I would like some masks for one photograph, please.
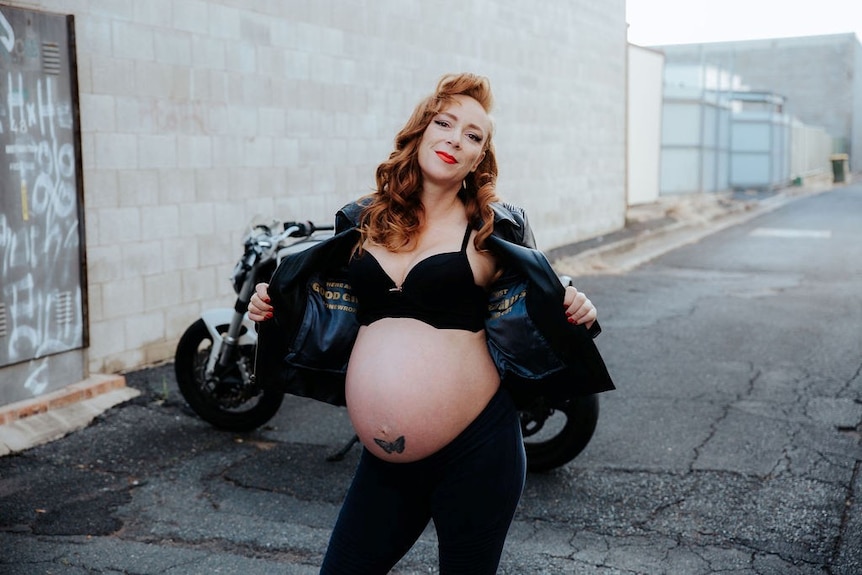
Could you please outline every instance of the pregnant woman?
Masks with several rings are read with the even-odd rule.
[[[525,457],[518,414],[512,398],[501,380],[513,362],[505,340],[519,334],[506,326],[498,343],[485,328],[491,317],[521,322],[537,330],[522,308],[524,293],[513,289],[512,277],[530,277],[527,253],[533,253],[534,241],[522,210],[500,203],[495,192],[497,167],[493,144],[492,96],[487,78],[470,74],[443,76],[434,93],[420,103],[395,140],[395,151],[377,168],[377,191],[339,211],[336,237],[328,242],[350,246],[308,256],[291,276],[298,277],[308,266],[342,270],[340,280],[309,290],[328,297],[326,308],[354,316],[355,328],[337,327],[335,320],[317,322],[332,336],[306,336],[298,354],[310,355],[309,348],[338,349],[345,358],[322,369],[320,383],[345,362],[340,392],[364,449],[329,542],[321,574],[385,574],[408,552],[431,519],[436,525],[441,574],[495,574],[525,480]],[[267,324],[291,324],[278,313],[287,304],[278,271],[270,284],[259,284],[249,307],[249,317],[262,324],[258,364],[278,364],[263,347],[266,339],[297,341],[296,333],[266,332]],[[596,308],[581,292],[558,285],[553,315],[576,334],[596,334]],[[316,322],[294,321],[294,332],[316,331]],[[537,335],[529,345],[547,347]],[[613,388],[608,381],[593,392]],[[529,358],[531,369],[542,359]],[[341,404],[341,398],[323,400]]]

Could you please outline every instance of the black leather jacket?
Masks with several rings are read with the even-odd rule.
[[[513,206],[494,203],[494,231],[485,243],[506,271],[491,287],[489,294],[489,313],[485,323],[488,348],[500,374],[502,383],[510,392],[518,405],[523,407],[540,395],[555,400],[613,390],[614,386],[593,339],[600,330],[596,321],[591,330],[568,323],[562,308],[564,288],[545,256],[535,248],[534,238],[523,211]],[[260,323],[255,376],[262,386],[338,405],[345,405],[344,389],[346,368],[359,327],[356,317],[357,304],[346,278],[347,262],[359,238],[358,223],[362,208],[357,202],[341,208],[336,217],[336,232],[333,237],[283,260],[270,281],[269,293],[274,310],[274,319]]]

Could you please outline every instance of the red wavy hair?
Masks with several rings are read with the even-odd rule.
[[[422,174],[418,160],[418,146],[426,129],[434,117],[451,102],[456,94],[474,98],[489,115],[494,104],[489,80],[485,77],[469,73],[444,75],[439,81],[434,92],[417,105],[408,121],[395,137],[395,147],[388,159],[379,165],[376,172],[377,192],[370,195],[370,201],[363,211],[360,245],[367,239],[392,251],[398,251],[411,245],[419,231],[423,207],[419,198],[423,183]],[[473,244],[480,250],[493,228],[493,212],[489,204],[498,200],[496,193],[497,165],[491,132],[485,139],[484,156],[476,169],[467,176],[459,195],[466,208],[468,223],[478,231]]]

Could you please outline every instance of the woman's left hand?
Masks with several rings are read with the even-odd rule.
[[[595,307],[587,297],[572,286],[566,286],[565,291],[564,302],[563,303],[566,315],[569,322],[577,325],[585,325],[589,330],[597,318],[597,311]]]

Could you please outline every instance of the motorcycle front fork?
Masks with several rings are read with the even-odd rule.
[[[221,334],[221,337],[213,339],[212,346],[207,362],[206,373],[207,380],[219,379],[218,374],[232,368],[234,365],[238,366],[244,382],[248,382],[250,374],[242,362],[238,362],[238,346],[244,314],[235,310],[227,331]]]
[[[243,322],[254,288],[254,273],[249,273],[240,290],[234,306],[234,310],[228,330],[222,336],[219,341],[214,341],[207,367],[207,378],[210,379],[215,376],[217,369],[224,370],[229,369],[234,363],[238,364],[244,382],[249,383],[250,375],[242,362],[237,362],[238,354],[237,350]]]
[[[218,351],[213,350],[218,358],[218,365],[223,368],[230,366],[235,360],[235,352],[237,348],[241,328],[243,319],[243,313],[235,311],[232,318],[228,331],[223,334]]]

